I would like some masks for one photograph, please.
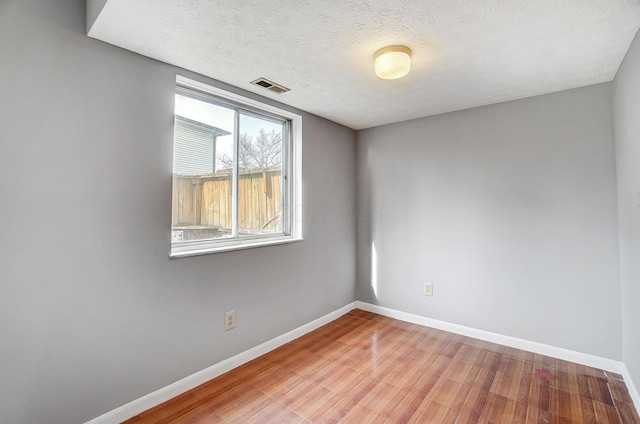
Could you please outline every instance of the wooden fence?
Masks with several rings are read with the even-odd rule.
[[[232,224],[232,172],[224,170],[213,174],[191,176],[173,175],[173,189],[172,222],[174,229],[214,229],[219,232],[229,232]],[[281,172],[279,168],[257,169],[242,171],[240,175],[238,191],[239,205],[238,211],[239,229],[251,231],[266,229],[270,230],[277,229],[279,225],[277,217],[281,211]]]

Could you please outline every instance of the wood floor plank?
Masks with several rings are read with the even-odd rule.
[[[515,401],[493,393],[489,393],[486,402],[479,419],[477,423],[487,424],[508,423],[519,424],[524,423],[526,419],[527,405],[523,403]]]
[[[638,411],[634,408],[633,404],[624,402],[616,404],[616,408],[621,422],[625,424],[640,424],[640,418],[638,414]]]
[[[409,420],[408,423],[415,424],[434,423],[451,424],[455,424],[458,416],[458,412],[436,402],[427,402],[422,404]]]
[[[531,404],[528,404],[524,424],[546,424],[550,422],[550,412],[539,409]]]
[[[518,402],[525,402],[528,400],[530,385],[531,387],[531,378],[524,374],[509,374],[497,371],[493,383],[490,389],[490,392]]]
[[[459,412],[463,410],[465,405],[465,402],[472,388],[471,386],[461,383],[452,381],[441,377],[434,388],[423,401],[423,405],[427,402],[433,402],[446,407],[455,413],[456,419]]]
[[[618,402],[624,402],[631,403],[633,402],[623,381],[616,379],[608,379],[609,386],[613,399]]]
[[[332,322],[267,354],[128,420],[126,424],[281,423],[355,423],[506,424],[640,424],[639,419],[621,375],[597,369],[401,321],[356,309]]]

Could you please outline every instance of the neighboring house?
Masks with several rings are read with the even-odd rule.
[[[215,173],[216,169],[216,140],[218,136],[230,135],[228,131],[180,116],[176,116],[175,131],[173,173],[180,175],[194,175]]]

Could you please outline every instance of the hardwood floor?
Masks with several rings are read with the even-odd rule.
[[[596,423],[640,424],[639,419],[621,376],[613,373],[395,320],[356,309],[323,327],[125,422],[128,423],[435,423],[534,423],[571,424]]]

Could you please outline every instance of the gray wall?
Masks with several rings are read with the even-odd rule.
[[[445,321],[617,360],[621,360],[621,324],[618,255],[615,166],[611,83],[383,126],[358,132],[359,196],[357,299]],[[434,298],[422,295],[424,281],[434,282]]]
[[[640,35],[636,37],[615,79],[615,122],[619,211],[620,245],[620,271],[622,295],[623,343],[623,359],[637,387],[640,383]]]
[[[352,210],[355,203],[355,131],[303,113],[305,218],[303,243],[173,260],[168,259],[170,238],[173,99],[176,73],[198,78],[178,69],[85,37],[85,0],[3,0],[0,4],[0,220],[3,224],[0,252],[0,423],[77,423],[85,421],[342,307],[355,299],[355,227]],[[237,309],[237,328],[229,333],[222,331],[224,310]],[[199,78],[224,89],[225,85]]]

